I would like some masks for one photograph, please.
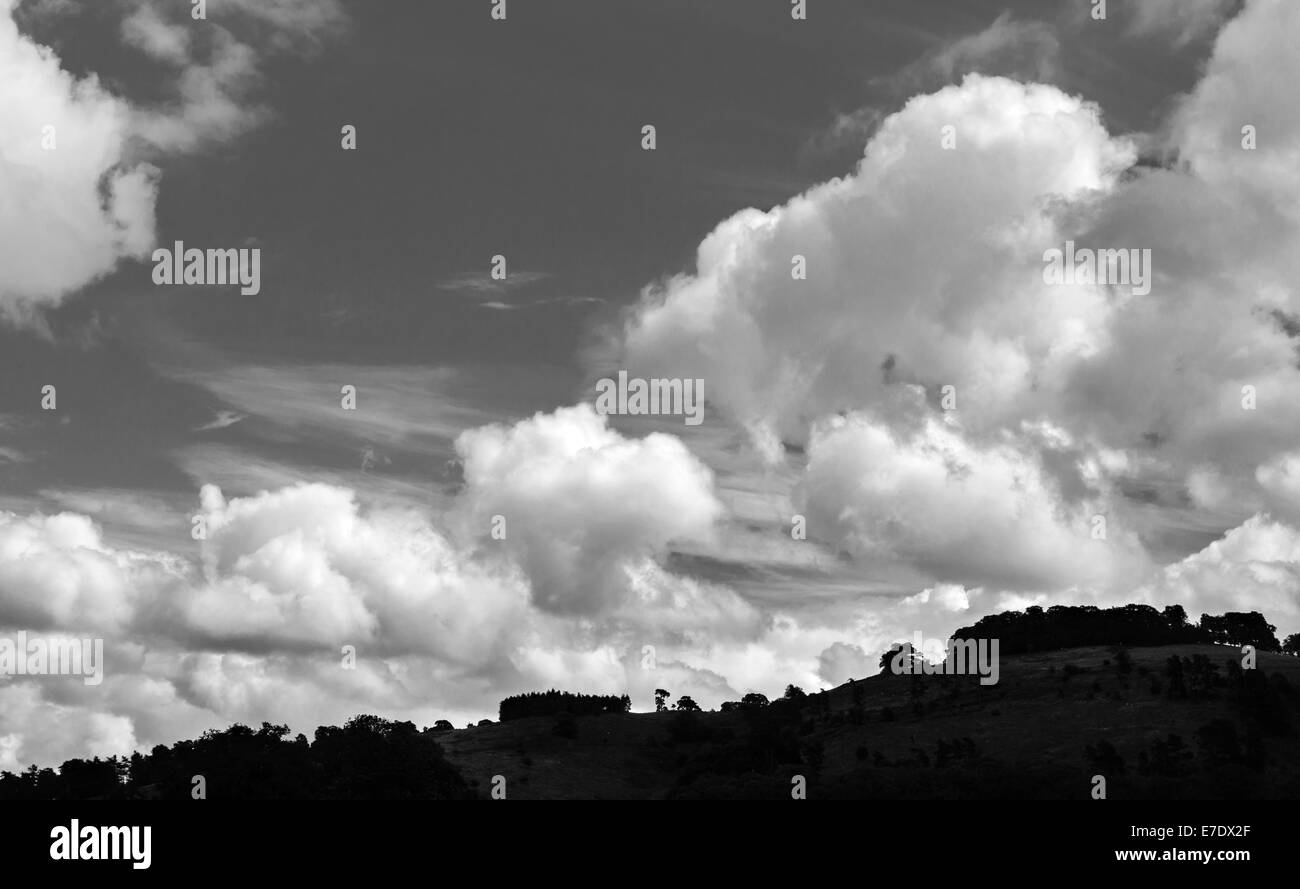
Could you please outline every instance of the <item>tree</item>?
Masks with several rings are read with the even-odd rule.
[[[663,712],[668,710],[667,701],[670,694],[667,690],[661,689],[656,689],[654,693],[655,697],[655,708],[656,712]]]
[[[1235,645],[1252,645],[1263,651],[1277,651],[1282,648],[1275,635],[1276,627],[1268,623],[1260,612],[1228,612],[1221,616],[1203,614],[1200,623],[1201,630],[1206,633],[1212,642]]]
[[[690,696],[682,695],[678,700],[675,706],[676,710],[688,712],[700,712],[701,708]]]
[[[769,700],[766,696],[759,693],[750,692],[743,696],[741,702],[742,708],[749,709],[758,709],[767,707],[769,704]]]
[[[802,702],[807,699],[807,694],[800,688],[792,684],[787,686],[784,695],[784,700],[796,702]]]
[[[1182,630],[1186,628],[1188,624],[1186,610],[1180,605],[1171,605],[1165,607],[1162,612],[1162,616],[1170,628],[1174,630]]]
[[[918,652],[914,651],[910,642],[897,643],[881,655],[879,663],[883,675],[895,675],[895,664],[897,664],[899,674],[920,673],[924,657]]]
[[[1282,651],[1288,654],[1300,656],[1300,632],[1287,637],[1282,646]]]
[[[453,730],[454,726],[447,719],[441,719],[436,721],[432,729],[433,731],[437,732]]]

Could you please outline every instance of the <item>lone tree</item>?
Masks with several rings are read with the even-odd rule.
[[[1287,637],[1282,646],[1282,651],[1288,654],[1300,656],[1300,632]]]
[[[670,694],[667,690],[661,689],[656,689],[654,693],[655,697],[655,708],[656,712],[663,712],[668,710],[667,701]]]
[[[701,708],[690,696],[682,695],[678,700],[675,706],[675,710],[689,712],[700,712]]]

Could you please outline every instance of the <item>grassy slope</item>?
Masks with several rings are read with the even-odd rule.
[[[847,684],[828,691],[824,707],[807,706],[799,743],[821,743],[823,766],[811,779],[817,795],[859,797],[1063,796],[1087,799],[1093,771],[1083,756],[1084,745],[1104,739],[1112,743],[1127,764],[1125,774],[1107,775],[1110,796],[1295,796],[1300,793],[1300,739],[1268,737],[1269,771],[1263,774],[1231,765],[1193,792],[1179,779],[1139,779],[1135,773],[1139,751],[1154,739],[1176,733],[1195,751],[1197,728],[1220,716],[1244,726],[1221,690],[1212,700],[1174,701],[1150,689],[1153,677],[1164,683],[1164,664],[1170,656],[1206,655],[1220,670],[1237,649],[1206,644],[1131,649],[1133,672],[1122,678],[1115,668],[1112,649],[1099,647],[1002,658],[1000,684],[986,688],[967,683],[953,696],[930,684],[922,698],[923,716],[914,711],[907,677],[874,677],[856,682],[865,721],[852,723],[855,689]],[[754,780],[696,778],[708,756],[725,756],[725,744],[672,742],[669,729],[675,713],[579,717],[577,738],[565,739],[553,735],[554,718],[532,718],[438,734],[447,756],[485,796],[494,775],[506,776],[509,798],[636,798],[749,795],[788,795],[789,775],[813,772],[806,763],[779,764]],[[971,737],[980,752],[977,760],[938,768],[934,762],[938,740]],[[742,714],[704,713],[703,725],[744,742],[748,723]],[[1258,666],[1265,675],[1280,671],[1300,690],[1300,658],[1261,653]],[[931,764],[922,766],[916,750],[925,750]],[[881,718],[886,706],[897,715],[891,722]],[[1068,663],[1084,672],[1065,678]]]

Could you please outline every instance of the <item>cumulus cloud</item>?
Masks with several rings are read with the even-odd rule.
[[[363,513],[350,490],[323,484],[304,484],[227,502],[216,487],[206,486],[201,495],[208,537],[201,543],[203,582],[188,591],[180,608],[185,626],[208,639],[255,651],[328,649],[335,652],[348,643],[379,656],[419,653],[469,668],[488,666],[501,659],[526,602],[521,585],[508,576],[496,576],[468,561],[425,518],[412,512],[374,510]]]
[[[516,559],[531,580],[533,600],[541,609],[559,614],[601,614],[627,602],[632,590],[630,574],[678,538],[706,538],[723,511],[712,490],[712,474],[676,437],[656,432],[639,440],[621,437],[591,405],[581,404],[506,426],[496,424],[464,432],[455,444],[464,468],[466,509],[483,535],[489,537],[494,515],[504,518],[504,539],[488,541]]]
[[[1258,513],[1199,552],[1165,568],[1156,581],[1137,590],[1144,601],[1182,604],[1193,618],[1202,613],[1218,614],[1228,611],[1258,611],[1279,627],[1279,639],[1300,630],[1300,530]]]
[[[108,92],[93,75],[79,79],[63,70],[55,54],[20,33],[13,19],[13,0],[0,0],[0,109],[6,122],[0,134],[0,191],[6,196],[0,207],[0,313],[12,319],[29,317],[34,310],[59,302],[64,296],[110,272],[121,259],[143,256],[154,238],[157,169],[131,160],[126,147],[130,131],[130,107]]]
[[[0,510],[0,626],[73,630],[118,630],[130,624],[140,603],[181,578],[185,572],[180,559],[116,549],[106,544],[99,528],[87,517],[72,513],[22,516]]]
[[[213,21],[195,22],[189,18],[190,4],[166,4],[149,0],[124,0],[120,4],[122,42],[171,72],[164,82],[175,82],[175,94],[155,105],[110,92],[93,73],[79,79],[66,71],[54,51],[21,33],[15,20],[16,0],[0,0],[0,110],[6,122],[0,137],[0,190],[7,198],[0,207],[0,319],[36,324],[39,312],[114,270],[121,260],[145,258],[156,240],[155,206],[162,162],[171,154],[190,151],[239,136],[267,119],[271,111],[257,99],[265,55],[288,52],[310,54],[346,29],[348,18],[336,1],[281,0],[212,4]],[[78,12],[73,5],[47,2],[26,10],[44,23]]]
[[[821,185],[768,212],[747,209],[722,222],[700,243],[694,269],[648,288],[616,339],[619,356],[634,374],[704,377],[714,406],[745,429],[766,459],[779,462],[787,444],[810,455],[803,491],[825,541],[869,564],[900,563],[920,569],[919,584],[947,581],[1009,592],[1124,596],[1142,571],[1152,515],[1137,504],[1209,506],[1234,523],[1264,506],[1287,517],[1295,429],[1300,428],[1300,378],[1288,319],[1297,315],[1300,113],[1287,95],[1300,67],[1286,37],[1300,26],[1295,4],[1256,0],[1218,34],[1204,79],[1179,104],[1159,137],[1112,135],[1095,106],[1052,87],[978,75],[911,101],[881,123],[853,174]],[[1070,240],[1084,246],[1150,249],[1154,273],[1150,294],[1104,285],[1049,286],[1042,279],[1043,253]],[[1109,538],[1096,559],[1086,556],[1090,515],[1106,516]],[[1136,165],[1138,144],[1162,141],[1171,163],[1161,168]],[[1261,135],[1254,151],[1242,145],[1246,123]],[[807,260],[807,280],[791,276],[795,256]]]
[[[826,648],[818,657],[818,676],[827,683],[833,686],[842,684],[851,679],[864,678],[879,673],[879,654],[874,658],[857,645],[841,642],[836,642]]]
[[[1076,585],[1114,589],[1146,566],[1139,546],[1112,522],[1107,524],[1105,540],[1092,539],[1093,516],[1098,514],[1099,504],[1066,505],[1034,456],[1011,445],[973,447],[952,427],[931,419],[913,439],[896,436],[886,425],[858,414],[817,427],[811,443],[805,484],[811,536],[823,533],[867,563],[900,558],[936,581],[981,585],[1010,590],[1061,589]]]
[[[45,700],[36,686],[29,683],[0,683],[0,771],[20,772],[34,762],[57,765],[67,759],[129,755],[137,743],[131,720],[124,716],[105,712],[92,706],[81,708],[67,707]]]
[[[1042,293],[1041,255],[1060,235],[1050,201],[1084,197],[1111,185],[1136,156],[1130,142],[1107,135],[1096,107],[1053,88],[973,75],[962,84],[914,99],[883,123],[853,175],[819,186],[767,213],[746,209],[720,225],[699,245],[695,274],[679,276],[649,291],[627,325],[621,342],[627,363],[644,375],[697,376],[707,379],[713,400],[769,447],[778,439],[804,441],[810,421],[839,410],[882,405],[892,398],[888,388],[901,381],[958,385],[971,416],[987,426],[1030,413],[1051,395],[1050,384],[1076,359],[1104,346],[1102,320],[1111,310],[1103,291],[1085,289],[1052,299]],[[807,259],[807,281],[792,280],[791,263],[796,254]],[[947,125],[955,128],[958,150],[943,150],[940,136]]]

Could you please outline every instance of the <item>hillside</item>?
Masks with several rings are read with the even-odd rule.
[[[576,717],[571,739],[557,735],[555,717],[533,717],[437,734],[447,758],[480,796],[488,796],[494,774],[506,777],[507,798],[790,798],[791,776],[805,775],[809,798],[1089,798],[1094,774],[1106,776],[1108,798],[1300,798],[1300,657],[1260,652],[1257,671],[1244,677],[1226,663],[1240,664],[1240,651],[1230,646],[1193,644],[1131,648],[1124,657],[1115,647],[1088,647],[1002,658],[1000,683],[982,687],[971,677],[876,676],[809,696],[801,703],[778,701],[762,708],[735,712],[615,714]],[[1170,657],[1181,658],[1180,679],[1171,677]]]

